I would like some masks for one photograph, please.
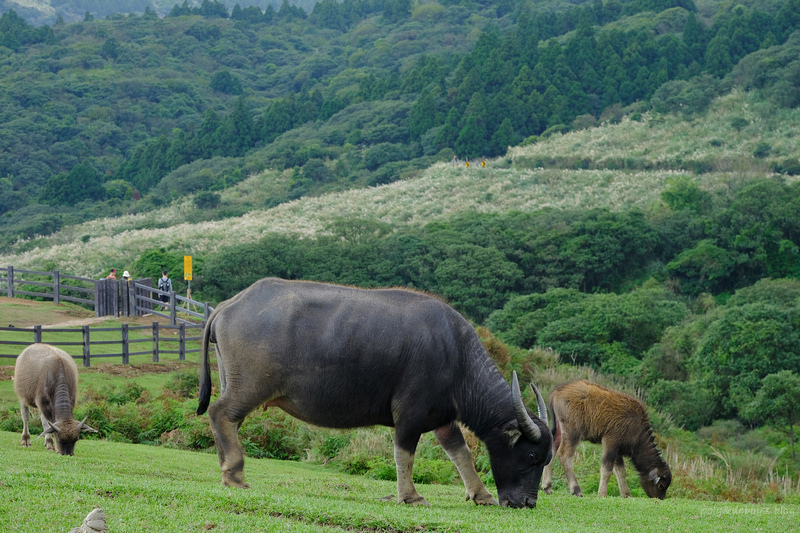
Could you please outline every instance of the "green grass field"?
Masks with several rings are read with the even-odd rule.
[[[394,483],[341,474],[321,466],[286,461],[247,459],[245,471],[251,490],[229,489],[221,485],[216,455],[163,448],[88,440],[77,443],[75,457],[64,457],[44,450],[43,441],[36,439],[32,449],[21,449],[18,434],[0,431],[0,531],[34,532],[65,531],[77,526],[94,507],[104,508],[110,532],[172,531],[462,531],[466,532],[535,531],[797,531],[800,527],[800,512],[796,506],[769,504],[738,504],[669,498],[663,501],[642,498],[599,498],[592,495],[579,499],[566,494],[540,495],[537,509],[481,508],[463,500],[463,487],[456,485],[421,485],[417,487],[433,506],[429,508],[416,508],[379,500],[395,491]]]
[[[167,446],[145,446],[91,439],[78,442],[75,457],[63,457],[45,451],[42,439],[34,439],[32,450],[20,448],[20,433],[0,432],[0,531],[38,532],[65,531],[77,526],[94,507],[102,507],[108,517],[109,531],[435,531],[616,531],[625,530],[714,531],[800,531],[800,514],[795,504],[711,502],[707,500],[742,499],[733,486],[727,494],[724,477],[708,472],[709,464],[671,450],[666,452],[676,477],[666,501],[656,501],[643,497],[631,466],[628,473],[635,498],[598,498],[599,447],[585,444],[575,465],[586,497],[581,499],[568,496],[559,464],[554,467],[556,494],[541,496],[536,510],[480,508],[464,501],[461,484],[417,486],[433,507],[415,509],[379,499],[396,491],[394,482],[344,474],[333,467],[304,462],[246,458],[245,474],[251,490],[234,490],[222,487],[216,454],[176,450]],[[156,398],[178,371],[196,372],[196,356],[183,363],[168,359],[153,365],[146,358],[131,365],[100,364],[80,369],[78,413],[86,406],[87,397],[104,389],[136,384]],[[18,401],[13,391],[13,366],[0,367],[0,409],[18,419]],[[58,323],[62,318],[41,313],[64,310],[45,303],[34,306],[40,323]],[[389,441],[380,439],[388,454],[392,453]],[[617,494],[616,483],[612,482],[609,494]],[[196,400],[188,400],[190,412],[194,410]],[[333,431],[310,428],[315,434]],[[207,416],[196,421],[207,425]]]

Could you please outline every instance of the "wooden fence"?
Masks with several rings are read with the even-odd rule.
[[[67,347],[82,346],[82,356],[72,356],[76,359],[82,360],[84,366],[89,367],[92,359],[121,358],[122,364],[129,364],[129,356],[152,354],[152,362],[159,362],[160,354],[178,354],[180,360],[184,360],[187,353],[199,353],[199,348],[186,349],[186,341],[200,341],[203,326],[198,324],[189,324],[182,322],[175,326],[167,326],[154,321],[151,325],[133,326],[126,324],[116,328],[83,326],[79,328],[46,328],[35,326],[31,328],[7,327],[0,327],[0,332],[30,333],[30,341],[22,341],[0,340],[0,347],[3,351],[14,350],[14,354],[0,353],[0,359],[15,359],[24,348],[30,344],[44,342],[69,351]],[[92,340],[92,333],[120,331],[120,340]],[[70,333],[76,336],[76,341],[57,341],[46,338],[51,334],[61,334]],[[139,339],[130,339],[130,332],[140,330],[152,330],[152,336]],[[163,330],[175,330],[179,330],[177,338],[161,335]],[[107,353],[105,348],[111,345],[120,345],[119,353]],[[151,344],[146,350],[132,351],[144,343]],[[187,332],[199,329],[197,336],[187,336]],[[165,349],[164,343],[171,345],[171,349]],[[14,345],[19,348],[6,348]]]
[[[210,305],[178,294],[174,291],[166,292],[155,289],[151,278],[144,278],[136,280],[92,279],[66,275],[57,271],[47,272],[17,269],[8,265],[5,276],[0,275],[0,295],[4,291],[9,298],[24,296],[51,300],[57,304],[63,301],[73,302],[94,310],[96,316],[141,316],[151,314],[169,319],[171,325],[176,326],[180,323],[192,324],[191,320],[181,317],[185,315],[206,321],[213,309]],[[161,294],[169,297],[167,302],[160,302]]]
[[[95,280],[62,274],[58,271],[46,272],[16,269],[9,265],[6,270],[6,276],[0,275],[0,289],[4,288],[6,296],[10,298],[24,296],[39,297],[52,300],[57,304],[63,300],[95,308],[96,295]],[[26,274],[26,280],[20,274]]]

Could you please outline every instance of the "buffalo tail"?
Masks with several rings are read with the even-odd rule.
[[[211,393],[211,377],[209,367],[209,359],[208,355],[210,338],[214,316],[212,315],[209,319],[204,329],[201,347],[201,358],[199,372],[199,390],[197,415],[203,415],[207,410],[209,405]]]

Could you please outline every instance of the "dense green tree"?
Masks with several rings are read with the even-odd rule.
[[[744,417],[775,424],[788,434],[792,459],[795,459],[794,440],[794,426],[800,422],[800,375],[790,370],[782,370],[782,371],[768,375],[762,380],[760,388],[753,399],[742,406],[741,412]]]
[[[480,120],[474,115],[469,115],[466,119],[464,127],[459,132],[455,142],[455,149],[457,153],[466,158],[475,158],[483,156],[488,153],[487,132],[482,120]]]
[[[705,63],[706,67],[711,74],[718,77],[722,77],[730,71],[733,65],[733,60],[731,54],[731,39],[726,35],[718,35],[711,40],[705,54]]]
[[[194,204],[200,209],[211,209],[215,208],[219,206],[221,202],[221,198],[219,194],[208,191],[201,191],[195,196],[194,200]]]
[[[394,143],[381,143],[368,148],[364,155],[364,167],[370,170],[375,170],[382,165],[395,161],[400,161],[407,158],[407,150],[402,144]]]
[[[436,125],[437,121],[437,104],[436,97],[432,88],[426,87],[419,99],[416,101],[409,114],[409,134],[411,139],[419,140],[423,134]]]
[[[736,268],[736,255],[727,250],[716,245],[710,240],[703,240],[692,248],[684,251],[665,266],[665,273],[678,282],[683,293],[695,296],[703,292],[721,292],[732,288],[731,278]]]
[[[256,137],[255,125],[252,112],[248,108],[244,98],[239,98],[233,110],[222,122],[214,133],[212,143],[214,147],[213,154],[228,157],[234,157],[243,155],[254,144]]]
[[[509,147],[517,145],[519,141],[519,137],[514,130],[511,120],[507,116],[492,136],[490,143],[490,151],[489,155],[494,156],[504,155]]]
[[[239,79],[229,71],[225,70],[215,73],[211,80],[210,85],[213,90],[232,95],[241,95],[243,92],[243,88]]]
[[[180,293],[185,287],[182,274],[184,267],[184,258],[182,253],[180,253],[156,247],[144,251],[134,263],[130,269],[136,279],[147,278],[152,278],[155,287],[157,278],[161,277],[163,270],[167,270],[173,285],[173,290]]]
[[[121,46],[117,40],[113,37],[109,37],[104,43],[100,50],[100,55],[108,59],[116,60],[118,58],[121,51]]]
[[[42,191],[39,200],[42,204],[55,205],[72,205],[85,200],[99,200],[104,197],[105,192],[96,170],[87,164],[78,164],[68,173],[61,173],[50,178]]]
[[[384,3],[383,14],[383,18],[388,21],[396,23],[411,16],[411,0],[386,0]]]
[[[434,273],[437,291],[463,312],[479,321],[485,319],[491,311],[501,305],[515,289],[522,276],[520,269],[496,249],[467,244],[449,246],[442,250],[444,258],[436,267]]]
[[[680,176],[669,181],[667,186],[660,195],[662,199],[673,211],[679,211],[687,209],[700,213],[707,213],[711,205],[711,194],[701,189],[695,180],[687,176]]]
[[[692,381],[658,380],[648,391],[648,403],[670,414],[673,418],[676,424],[691,432],[710,424],[714,420],[715,412],[714,407],[718,402],[713,392],[706,389],[701,383]]]
[[[729,308],[716,320],[710,324],[701,341],[696,354],[696,363],[701,370],[705,386],[719,399],[720,405],[715,418],[735,416],[737,406],[745,399],[754,396],[762,379],[768,375],[784,370],[794,370],[800,367],[800,309],[795,305],[786,307],[763,303],[752,303]]]
[[[325,182],[330,180],[332,176],[325,163],[322,159],[315,158],[307,161],[303,166],[303,175],[315,182]]]

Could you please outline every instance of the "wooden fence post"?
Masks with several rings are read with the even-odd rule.
[[[108,313],[113,315],[119,318],[119,290],[120,280],[112,279],[110,284],[114,289],[111,293],[111,309],[114,313]]]
[[[156,320],[153,323],[153,362],[159,362],[159,324]]]
[[[83,363],[85,367],[90,367],[90,329],[88,325],[82,326],[83,340]]]
[[[186,329],[186,325],[183,321],[179,325],[179,359],[183,362],[185,359],[185,347]]]
[[[170,325],[174,326],[177,325],[177,303],[176,292],[172,291],[170,294]]]
[[[34,343],[41,343],[42,341],[42,327],[41,325],[37,325],[35,326],[34,327]]]
[[[95,299],[95,313],[96,317],[104,316],[101,313],[101,304],[102,280],[96,280],[95,283],[95,289],[94,293]]]
[[[8,282],[7,287],[7,298],[13,298],[14,292],[14,284],[13,286],[14,280],[13,281],[14,274],[14,270],[13,266],[7,266],[7,278]]]
[[[129,324],[125,322],[122,326],[121,337],[122,335],[122,361],[123,365],[127,365],[129,362]]]
[[[53,270],[53,301],[56,305],[60,303],[60,274],[58,270]]]
[[[135,306],[135,283],[130,280],[123,280],[120,282],[121,292],[121,299],[120,304],[122,316],[128,317],[131,316],[135,316],[134,308]]]

